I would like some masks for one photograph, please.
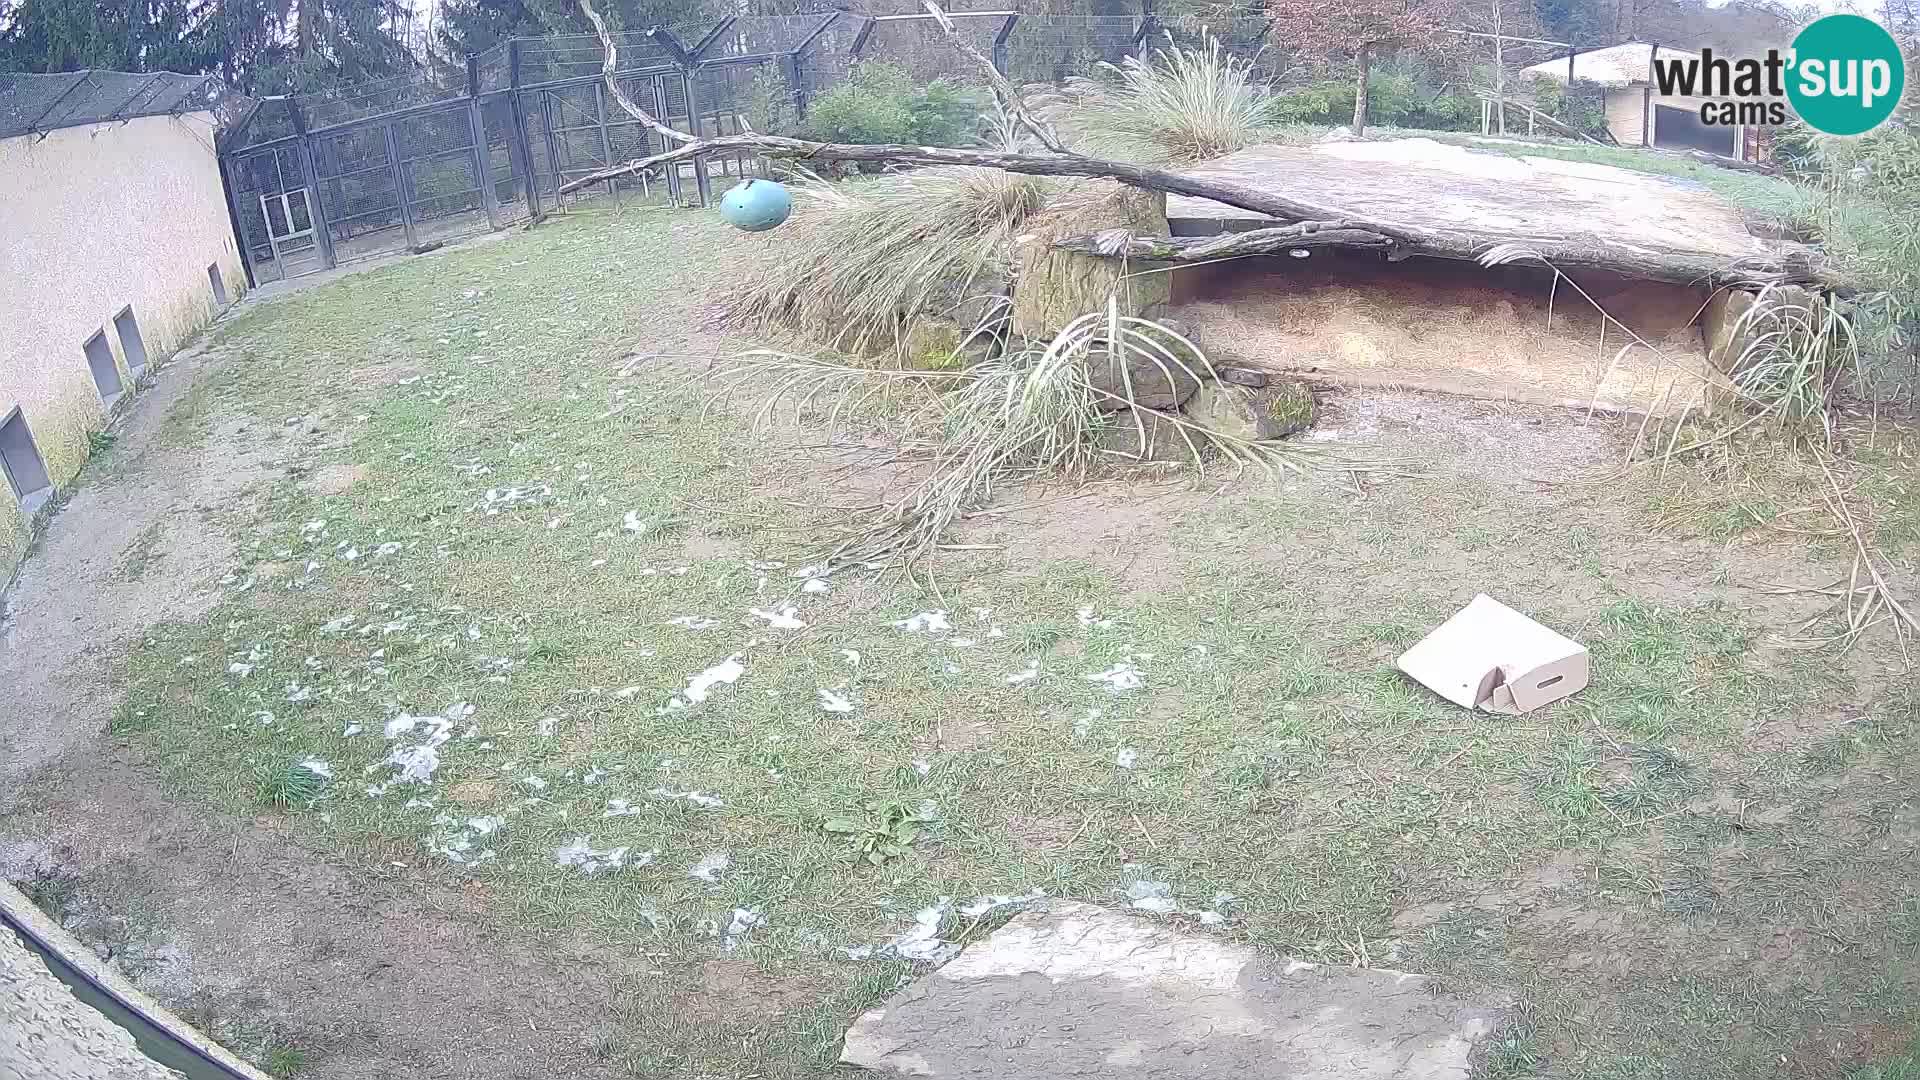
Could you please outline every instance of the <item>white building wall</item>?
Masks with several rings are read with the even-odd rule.
[[[0,420],[17,405],[26,418],[50,476],[58,487],[70,482],[88,456],[89,434],[105,424],[105,410],[81,350],[88,337],[104,329],[127,389],[134,388],[112,319],[131,304],[151,364],[171,353],[216,313],[207,266],[218,265],[230,301],[245,290],[245,275],[229,223],[214,144],[214,118],[205,112],[69,128],[0,140]],[[28,523],[10,488],[0,482],[0,581],[4,581],[24,549]]]

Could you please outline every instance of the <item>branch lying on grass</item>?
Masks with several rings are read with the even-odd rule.
[[[1154,437],[1178,439],[1190,461],[1204,470],[1210,457],[1234,467],[1298,473],[1323,463],[1344,470],[1383,468],[1380,464],[1336,458],[1320,448],[1285,442],[1256,442],[1225,435],[1173,413],[1137,409],[1131,372],[1136,365],[1172,383],[1177,373],[1194,380],[1214,374],[1198,347],[1160,323],[1121,316],[1111,300],[1106,311],[1081,315],[1049,341],[951,372],[861,368],[766,350],[755,350],[718,364],[713,376],[720,385],[708,404],[724,400],[744,381],[761,401],[752,414],[758,426],[790,407],[797,415],[821,403],[829,428],[842,425],[880,395],[910,387],[940,390],[918,401],[902,425],[939,432],[926,477],[893,501],[844,516],[840,542],[815,559],[829,572],[851,566],[896,569],[912,575],[927,554],[959,548],[943,539],[954,524],[985,509],[1001,485],[1029,478],[1082,479],[1103,454],[1102,435],[1138,435],[1143,453],[1149,442],[1148,422],[1165,426]],[[1118,356],[1119,392],[1094,384],[1089,356]]]
[[[1845,652],[1869,629],[1884,622],[1890,624],[1904,661],[1911,665],[1910,645],[1920,628],[1920,622],[1896,597],[1877,566],[1862,525],[1849,506],[1846,494],[1831,468],[1824,460],[1820,465],[1826,484],[1823,496],[1829,510],[1852,542],[1854,557],[1847,581],[1823,588],[1776,588],[1779,593],[1811,593],[1833,597],[1833,602],[1782,638],[1784,644],[1811,649],[1837,644]],[[1839,633],[1821,637],[1812,636],[1812,629],[1836,608],[1840,608],[1846,625]]]

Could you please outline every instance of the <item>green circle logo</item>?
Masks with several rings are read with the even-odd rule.
[[[1862,134],[1880,125],[1890,116],[1902,98],[1906,75],[1904,58],[1893,36],[1881,24],[1857,15],[1841,14],[1825,16],[1802,29],[1793,42],[1786,93],[1796,113],[1812,127],[1827,134],[1846,136]]]

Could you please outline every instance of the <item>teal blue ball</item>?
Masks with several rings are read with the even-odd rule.
[[[720,203],[720,213],[725,220],[744,231],[757,232],[769,230],[783,223],[790,215],[792,204],[790,193],[782,184],[764,179],[749,179],[725,192]]]

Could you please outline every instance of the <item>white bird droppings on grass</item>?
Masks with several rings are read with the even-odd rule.
[[[316,758],[307,758],[298,763],[299,767],[304,769],[318,777],[329,780],[333,778],[333,771],[331,765],[326,761]]]
[[[350,737],[359,734],[363,731],[363,725],[359,723],[346,723],[341,737]]]
[[[863,959],[878,954],[907,960],[938,964],[950,959],[960,951],[961,945],[940,939],[939,931],[946,914],[953,909],[952,898],[943,895],[936,903],[916,912],[914,927],[893,938],[877,949],[864,946],[844,950],[851,959]],[[1037,890],[1022,896],[998,895],[979,897],[958,909],[962,916],[977,920],[999,907],[1024,904],[1045,897],[1044,891]]]
[[[1027,894],[1016,896],[1005,894],[981,896],[957,909],[960,914],[969,918],[978,919],[991,912],[1003,907],[1023,905],[1045,898],[1047,894],[1044,890],[1036,889]]]
[[[1130,748],[1123,748],[1116,754],[1115,765],[1119,768],[1129,770],[1135,768],[1139,756],[1137,750]]]
[[[1018,685],[1037,679],[1039,672],[1039,662],[1037,658],[1031,658],[1024,670],[1007,675],[1004,681],[1009,685]]]
[[[855,706],[843,694],[823,688],[818,690],[820,707],[824,712],[844,714],[854,712]]]
[[[796,617],[797,608],[789,606],[775,611],[769,611],[758,608],[749,609],[748,615],[765,620],[772,629],[804,629],[808,624]]]
[[[578,868],[584,875],[591,875],[606,871],[617,871],[628,865],[637,867],[649,865],[658,853],[650,851],[634,855],[630,863],[628,857],[630,848],[625,846],[603,850],[592,848],[590,836],[575,836],[571,843],[555,851],[555,858],[558,866]]]
[[[1130,907],[1155,914],[1165,915],[1179,910],[1177,902],[1173,899],[1171,886],[1166,883],[1141,879],[1131,882],[1126,889]]]
[[[661,787],[648,790],[650,796],[686,801],[702,808],[721,808],[727,804],[717,796],[695,790],[678,792]]]
[[[703,630],[711,628],[717,624],[717,620],[706,617],[691,615],[684,615],[667,620],[667,625],[679,626],[691,630]]]
[[[728,925],[721,934],[723,947],[727,952],[735,951],[745,940],[747,934],[754,928],[766,924],[767,920],[766,916],[756,910],[736,908],[733,912]]]
[[[801,592],[809,594],[820,594],[829,593],[831,586],[825,578],[808,578],[801,587]]]
[[[940,633],[949,631],[953,629],[945,610],[936,610],[917,614],[908,618],[894,622],[893,625],[908,632]]]
[[[861,655],[859,651],[851,649],[841,649],[840,654],[845,662],[851,666],[858,666],[861,661]]]
[[[1105,683],[1111,692],[1120,693],[1140,688],[1145,682],[1140,670],[1130,662],[1122,661],[1101,672],[1087,674],[1082,677],[1089,681]]]
[[[667,711],[684,708],[704,702],[715,688],[722,685],[731,685],[743,675],[746,669],[736,653],[725,660],[691,676],[684,691],[671,699],[665,707]]]
[[[1074,740],[1084,740],[1089,736],[1094,725],[1102,717],[1101,709],[1089,709],[1085,715],[1075,721],[1072,732]]]
[[[559,721],[558,717],[542,717],[537,723],[537,732],[540,737],[549,738],[553,736]]]
[[[1079,608],[1076,614],[1077,620],[1082,627],[1098,629],[1107,629],[1112,627],[1113,621],[1108,618],[1097,618],[1094,609],[1090,606]]]
[[[688,876],[707,883],[717,883],[720,875],[731,867],[731,857],[723,850],[709,853],[688,870]]]

